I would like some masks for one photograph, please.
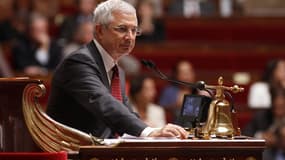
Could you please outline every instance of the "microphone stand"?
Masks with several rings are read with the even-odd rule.
[[[211,91],[209,90],[213,88],[208,88],[204,81],[199,81],[195,83],[191,83],[177,80],[171,79],[168,77],[158,69],[154,62],[153,62],[149,60],[142,59],[141,62],[141,63],[149,69],[153,71],[160,79],[177,84],[189,87],[194,89],[203,90],[207,92],[212,98],[213,96],[213,95]]]

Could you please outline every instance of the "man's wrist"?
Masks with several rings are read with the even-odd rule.
[[[141,137],[149,137],[151,134],[153,132],[160,129],[161,128],[158,128],[146,127],[142,132],[140,136]]]

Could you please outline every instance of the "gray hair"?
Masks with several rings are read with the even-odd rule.
[[[98,24],[100,24],[105,25],[109,23],[113,20],[113,15],[111,14],[115,11],[118,11],[124,13],[136,14],[136,9],[130,4],[122,0],[108,0],[104,2],[103,2],[98,5],[93,13],[93,21],[95,25]]]

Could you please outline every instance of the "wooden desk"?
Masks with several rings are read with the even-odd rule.
[[[262,160],[262,153],[265,146],[265,140],[255,140],[251,139],[249,140],[126,140],[114,147],[110,147],[86,146],[80,148],[79,156],[81,160]]]

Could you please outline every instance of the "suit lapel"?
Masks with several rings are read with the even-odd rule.
[[[124,71],[119,67],[119,74],[121,89],[123,101],[123,105],[124,103],[126,107],[132,112],[133,112],[133,110],[130,106],[130,104],[129,104],[127,95],[126,90],[126,85],[125,81],[126,83],[125,75]]]
[[[125,90],[126,86],[125,85],[125,74],[121,68],[119,66],[119,75],[121,90],[123,99],[125,99],[124,95],[126,95]]]
[[[94,42],[92,40],[91,42],[87,44],[87,46],[92,56],[96,62],[98,67],[99,67],[99,71],[101,76],[100,77],[105,86],[110,89],[110,84],[109,86],[108,80],[107,73],[104,66],[105,66],[102,58]]]

